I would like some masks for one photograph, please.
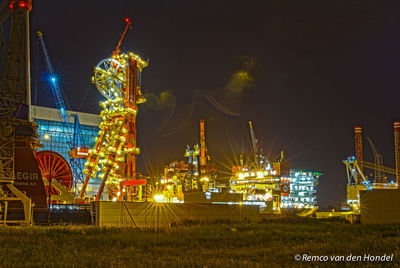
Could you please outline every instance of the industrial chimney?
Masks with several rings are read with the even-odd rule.
[[[200,164],[201,166],[206,165],[206,156],[205,149],[206,151],[205,136],[205,124],[203,119],[201,119],[200,122],[200,147],[201,145],[200,152]]]
[[[354,127],[355,135],[355,148],[356,158],[361,171],[362,173],[363,171],[363,154],[362,135],[362,127],[360,126],[356,126]]]
[[[399,181],[400,163],[400,123],[399,121],[395,121],[394,124],[394,134],[395,152],[395,162],[396,178],[397,186],[399,189]]]

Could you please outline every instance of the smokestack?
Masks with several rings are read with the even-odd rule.
[[[362,135],[362,127],[360,126],[356,126],[354,127],[355,135],[355,148],[356,158],[357,160],[361,171],[363,172],[363,154]]]
[[[206,165],[206,158],[205,151],[206,147],[205,140],[205,124],[203,119],[201,119],[200,122],[200,143],[201,147],[200,156],[200,165]]]
[[[395,121],[394,124],[394,133],[395,151],[395,164],[396,176],[397,188],[399,188],[399,181],[400,163],[400,123],[399,121]]]

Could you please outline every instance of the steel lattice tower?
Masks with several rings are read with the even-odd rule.
[[[2,74],[0,82],[0,130],[0,181],[13,183],[14,179],[14,156],[15,130],[18,125],[29,120],[29,112],[30,94],[30,72],[29,49],[29,13],[31,9],[31,0],[27,1],[11,1],[8,7],[11,11],[11,24],[9,41],[5,64],[2,68]]]
[[[374,178],[375,183],[384,183],[385,181],[385,173],[383,167],[383,156],[379,153],[378,152],[375,145],[369,137],[367,137],[367,139],[369,143],[374,156]]]
[[[31,9],[31,0],[16,0],[14,1],[10,1],[9,7],[11,10],[11,24],[9,42],[6,58],[6,63],[3,67],[1,81],[2,82],[1,89],[1,95],[2,99],[7,99],[11,101],[28,105],[30,104],[30,65],[29,34],[29,13]]]

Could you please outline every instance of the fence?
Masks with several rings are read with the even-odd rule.
[[[259,221],[259,206],[217,204],[192,203],[186,204],[156,203],[142,202],[144,203],[132,202],[120,202],[100,201],[94,203],[96,214],[96,226],[141,227],[165,227],[180,223],[185,220],[190,220],[202,222],[224,221],[224,220],[237,222],[242,221]]]

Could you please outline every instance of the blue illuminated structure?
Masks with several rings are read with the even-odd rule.
[[[53,67],[43,39],[43,34],[41,31],[37,31],[37,33],[44,57],[45,62],[47,70],[49,74],[49,84],[54,100],[55,106],[59,115],[60,123],[56,128],[60,129],[59,133],[64,133],[62,138],[66,140],[66,142],[69,147],[69,152],[80,150],[79,146],[84,144],[83,142],[83,138],[78,137],[81,135],[79,124],[79,118],[77,114],[68,113],[62,93],[62,91]],[[77,191],[77,184],[83,181],[83,176],[82,171],[84,167],[82,162],[83,160],[70,155],[65,157],[64,153],[64,157],[69,160],[71,168],[73,173],[74,181],[74,187]],[[75,121],[75,127],[71,129],[70,123],[71,123],[70,117],[74,115]],[[78,142],[79,139],[82,143],[78,144],[77,140]],[[50,137],[48,134],[46,137]],[[86,146],[90,144],[85,144]]]
[[[33,119],[38,125],[38,134],[40,135],[39,140],[43,147],[37,150],[50,150],[61,154],[65,159],[69,159],[71,136],[66,133],[75,133],[74,129],[77,126],[72,123],[61,122],[58,113],[57,109],[37,106],[31,106],[31,111]],[[99,129],[98,127],[102,119],[98,115],[78,112],[66,111],[67,115],[78,114],[80,121],[79,132],[80,132],[78,144],[83,144],[93,148]],[[90,183],[87,189],[88,196],[96,193],[101,180],[95,177]],[[83,167],[86,159],[74,159],[80,167]],[[76,178],[76,174],[74,174],[74,181],[78,182],[74,186],[80,188],[81,182]]]

